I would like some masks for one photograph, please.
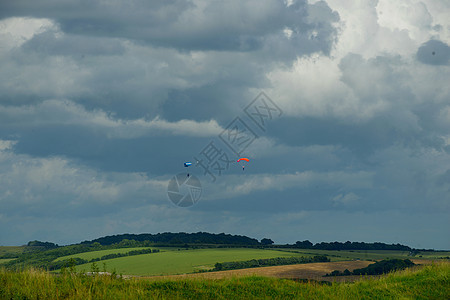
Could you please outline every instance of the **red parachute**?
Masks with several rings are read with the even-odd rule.
[[[240,158],[236,161],[239,162],[243,161],[242,162],[242,168],[244,172],[245,166],[245,162],[249,162],[249,159],[247,158]]]

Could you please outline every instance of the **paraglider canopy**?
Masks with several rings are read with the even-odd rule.
[[[244,172],[245,166],[245,162],[249,162],[249,159],[247,158],[240,158],[236,161],[238,162],[242,162],[242,169]]]
[[[249,162],[249,159],[247,158],[240,158],[236,161],[238,162],[243,161]]]

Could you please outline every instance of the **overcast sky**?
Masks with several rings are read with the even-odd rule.
[[[310,1],[252,0],[246,1],[171,0],[167,1],[105,1],[18,0],[0,1],[0,245],[20,245],[34,239],[66,244],[122,233],[199,232],[242,234],[259,239],[267,237],[278,243],[293,243],[299,240],[322,241],[354,241],[400,243],[419,248],[450,249],[450,2],[446,0]],[[200,180],[203,188],[200,201],[191,207],[178,207],[168,200],[168,181],[175,175],[186,171],[182,164],[186,161],[194,161],[188,171]],[[222,170],[220,175],[212,162],[205,175],[206,154],[212,154],[213,145],[220,153]],[[234,161],[241,156],[250,157],[244,172],[238,163],[223,164],[224,160]]]

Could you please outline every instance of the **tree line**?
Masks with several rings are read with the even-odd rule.
[[[303,241],[298,241],[292,245],[286,245],[293,248],[308,249],[333,250],[392,250],[409,251],[414,250],[408,246],[403,245],[399,244],[387,244],[379,242],[370,243],[360,242],[352,242],[348,241],[343,243],[344,242],[322,242],[314,244],[308,240]]]
[[[266,246],[267,247],[283,247],[305,249],[336,250],[387,250],[414,251],[411,247],[399,244],[388,244],[380,242],[369,243],[363,242],[322,242],[314,244],[308,240],[295,242],[294,244],[290,244],[273,246],[273,241],[268,238],[264,238],[259,241],[256,239],[245,236],[226,234],[224,233],[216,234],[204,232],[190,233],[181,232],[177,233],[164,232],[166,233],[148,234],[124,234],[108,236],[103,237],[89,241],[85,241],[80,244],[87,244],[98,243],[102,245],[110,245],[119,243],[123,240],[132,240],[136,242],[149,242],[155,245],[167,246],[180,245],[204,244],[217,245],[230,245],[254,247]]]
[[[361,275],[380,275],[388,273],[393,271],[400,270],[416,265],[410,260],[408,259],[401,260],[403,259],[389,259],[387,260],[382,260],[369,265],[368,267],[353,270],[352,272],[347,269],[342,272],[338,270],[334,270],[334,271],[330,273],[324,276],[338,276]]]
[[[123,239],[132,240],[139,242],[147,241],[155,244],[173,245],[190,244],[216,244],[239,245],[255,246],[260,245],[259,240],[245,236],[226,234],[224,233],[216,234],[204,232],[190,233],[181,232],[177,233],[164,232],[166,233],[148,234],[122,234],[102,237],[91,241],[85,241],[80,244],[91,244],[97,242],[103,245],[109,245],[121,242]]]
[[[270,266],[284,265],[297,264],[302,264],[318,262],[329,262],[330,260],[327,256],[321,255],[311,257],[280,257],[264,259],[256,259],[244,261],[234,261],[230,262],[216,263],[214,268],[212,271],[232,270],[237,269],[252,268]]]
[[[33,251],[29,250],[17,255],[15,259],[3,265],[9,268],[21,268],[29,266],[35,267],[48,268],[57,258],[86,252],[133,247],[148,247],[153,244],[149,242],[142,242],[138,243],[134,241],[127,240],[123,240],[118,243],[110,245],[102,245],[97,242],[90,244],[77,244],[52,248],[46,250],[39,246],[35,249],[32,245]]]

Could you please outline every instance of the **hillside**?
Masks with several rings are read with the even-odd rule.
[[[97,262],[101,266],[106,265],[109,270],[116,269],[123,273],[136,275],[173,274],[203,270],[210,270],[215,263],[239,261],[254,259],[294,256],[310,257],[318,255],[326,256],[333,261],[348,260],[376,260],[392,258],[404,259],[405,258],[444,259],[450,256],[449,252],[412,249],[408,246],[397,244],[350,242],[322,242],[314,244],[308,241],[298,241],[292,244],[280,245],[274,245],[270,239],[265,238],[260,241],[256,239],[245,236],[221,233],[217,234],[203,232],[191,233],[166,233],[153,234],[123,234],[103,237],[93,240],[65,246],[60,246],[50,242],[30,241],[26,246],[16,247],[0,247],[0,264],[9,268],[26,268],[31,266],[55,270],[71,265],[84,265],[80,268],[89,269],[92,262]],[[198,251],[194,256],[204,257],[199,259],[192,259],[193,263],[188,267],[172,268],[169,272],[159,267],[148,268],[144,270],[142,266],[147,265],[159,266],[153,260],[163,257],[170,257],[167,262],[162,260],[162,264],[171,265],[171,257],[178,257],[178,254],[163,254],[156,257],[154,252],[167,251],[214,249],[226,249],[233,248],[237,250],[234,254],[222,256],[214,261],[209,260],[216,255],[205,255]],[[257,253],[268,250],[277,252],[277,256],[265,251],[262,255]],[[139,268],[122,267],[134,265],[136,261]],[[190,252],[182,252],[190,257]],[[142,254],[152,253],[151,256]],[[230,251],[222,253],[234,253]]]
[[[252,259],[260,259],[280,257],[304,256],[298,253],[282,252],[273,250],[238,248],[225,249],[218,248],[214,249],[179,250],[168,250],[153,254],[132,256],[102,261],[97,264],[102,268],[104,262],[106,271],[111,272],[115,271],[117,274],[148,276],[155,275],[165,275],[191,273],[202,270],[209,270],[213,268],[215,264],[219,262],[240,261],[244,261]],[[91,264],[84,264],[76,267],[76,271],[91,271]]]

